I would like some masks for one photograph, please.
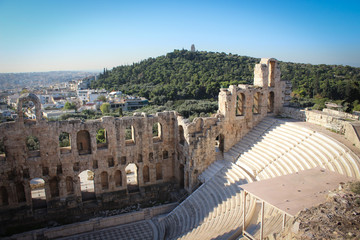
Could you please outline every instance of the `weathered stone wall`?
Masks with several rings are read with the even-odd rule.
[[[175,136],[174,132],[176,120],[175,112],[164,112],[151,116],[142,115],[131,117],[118,118],[110,117],[105,117],[101,119],[84,122],[77,120],[49,122],[43,120],[10,122],[1,124],[0,129],[6,150],[6,156],[1,160],[0,177],[1,187],[5,187],[8,197],[8,203],[1,206],[0,210],[28,207],[31,216],[32,202],[30,180],[38,177],[45,181],[46,202],[48,211],[81,206],[82,198],[79,174],[85,170],[91,170],[94,174],[94,188],[97,202],[101,205],[112,202],[120,206],[157,198],[161,195],[166,193],[167,183],[174,184]],[[125,169],[129,163],[134,163],[137,167],[137,176],[139,190],[141,197],[134,200],[129,193],[127,186],[127,179]],[[26,136],[36,136],[40,143],[40,151],[28,151],[26,144]],[[64,149],[59,147],[59,135],[63,132],[69,133],[71,146]],[[96,139],[97,130],[102,128],[106,130],[107,144],[97,144]],[[134,140],[129,143],[125,141],[125,129],[131,126],[134,130]],[[161,135],[153,138],[153,126],[156,122],[161,124]],[[149,170],[149,182],[143,182],[143,170],[147,166]],[[90,145],[90,151],[78,151],[79,142],[83,143],[83,148]],[[90,142],[88,143],[83,133],[88,133]],[[115,177],[120,175],[122,179],[115,181]]]
[[[278,115],[281,111],[284,104],[288,100],[286,97],[288,93],[288,84],[284,81],[280,81],[280,70],[276,59],[262,59],[260,63],[255,65],[254,76],[254,85],[233,85],[228,88],[221,88],[219,95],[219,109],[217,115],[211,118],[195,118],[192,123],[185,122],[181,117],[178,117],[178,124],[182,126],[184,130],[186,140],[184,145],[180,144],[177,146],[179,154],[184,156],[180,162],[186,165],[185,180],[188,191],[190,191],[196,187],[198,175],[202,172],[212,163],[218,158],[221,158],[221,154],[227,151],[240,140],[267,115]],[[220,146],[215,146],[217,141]]]
[[[347,116],[337,111],[331,110],[330,112],[328,109],[324,111],[311,110],[307,110],[288,107],[284,107],[280,116],[292,118],[320,125],[326,128],[343,135],[351,142],[357,147],[360,148],[360,142],[359,137],[356,129],[360,127],[360,122],[355,120],[351,121],[347,121],[342,117]]]
[[[165,199],[166,190],[173,186],[186,189],[189,193],[199,185],[198,177],[207,167],[226,152],[267,115],[276,115],[280,113],[284,104],[288,101],[289,84],[280,80],[280,70],[276,59],[263,59],[254,68],[254,85],[239,85],[221,89],[219,95],[219,111],[214,117],[197,118],[190,122],[174,112],[165,112],[150,116],[143,114],[123,118],[105,117],[99,120],[84,121],[76,120],[48,122],[42,119],[37,108],[36,121],[30,121],[19,118],[17,122],[2,123],[0,127],[7,155],[0,161],[1,201],[0,211],[11,209],[26,209],[29,216],[33,215],[33,205],[30,186],[30,180],[34,178],[42,178],[45,182],[46,201],[47,211],[55,213],[60,210],[82,207],[83,201],[79,174],[86,170],[94,171],[95,198],[98,205],[114,206],[119,207],[130,203],[145,202],[151,199]],[[138,189],[134,192],[127,184],[126,168],[129,163],[134,163],[137,169]],[[40,142],[40,151],[28,151],[26,144],[26,136],[36,136]],[[59,148],[59,135],[63,132],[69,133],[71,147]],[[99,129],[105,129],[107,143],[96,143],[96,134]],[[19,103],[31,99],[39,109],[38,99],[32,95],[20,97]],[[160,123],[159,136],[153,136],[153,125]],[[127,129],[131,130],[131,137],[126,136]]]

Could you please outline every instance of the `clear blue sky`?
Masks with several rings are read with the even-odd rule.
[[[105,67],[109,69],[115,66],[136,62],[146,58],[160,56],[177,49],[190,49],[191,44],[195,44],[197,50],[223,52],[256,57],[273,57],[285,61],[319,64],[340,64],[360,67],[360,1],[333,0],[305,1],[279,0],[269,1],[252,0],[218,1],[189,1],[185,0],[171,1],[133,1],[47,0],[0,0],[0,72],[18,72],[64,70],[99,70]]]

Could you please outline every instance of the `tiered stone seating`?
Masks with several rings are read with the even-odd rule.
[[[229,239],[240,234],[242,223],[242,193],[241,184],[255,180],[262,180],[293,173],[318,166],[353,177],[360,179],[360,159],[344,145],[325,135],[295,124],[297,123],[271,118],[265,118],[240,141],[224,154],[224,160],[214,162],[198,178],[204,183],[180,205],[159,222],[158,230],[161,236],[167,239]],[[265,212],[264,236],[279,232],[282,227],[282,213],[269,207]],[[257,219],[252,215],[258,211],[255,199],[247,198],[247,211],[246,215],[247,223],[253,223],[252,234],[257,238],[260,234],[256,226]]]
[[[217,160],[219,161],[216,161],[212,164],[199,176],[199,180],[204,183],[205,182],[209,180],[212,177],[220,170],[225,166],[225,162],[223,161]]]
[[[205,239],[211,236],[228,236],[241,230],[242,222],[239,218],[242,214],[242,189],[239,185],[253,181],[242,169],[230,162],[224,162],[222,168],[202,185],[176,208],[159,222],[159,231],[163,231],[162,235],[167,239]],[[252,214],[254,201],[249,201],[249,207],[247,211],[248,218]]]

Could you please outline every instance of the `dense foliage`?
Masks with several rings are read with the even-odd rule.
[[[70,145],[70,140],[69,133],[63,132],[59,135],[59,146],[62,147],[69,147]]]
[[[127,94],[143,96],[151,100],[158,105],[164,105],[168,100],[191,99],[216,99],[221,86],[226,87],[232,84],[247,83],[252,85],[254,64],[260,61],[256,58],[223,53],[203,52],[192,52],[184,50],[177,50],[160,57],[147,59],[129,66],[118,66],[109,71],[105,69],[97,81],[92,82],[92,88],[104,88],[108,90],[120,90]],[[327,100],[338,100],[341,104],[347,103],[349,107],[356,107],[356,100],[360,100],[360,68],[336,65],[317,65],[279,62],[283,79],[292,81],[294,99],[304,103],[303,105],[323,104]]]
[[[156,58],[151,58],[129,66],[121,66],[113,68],[111,71],[104,70],[97,81],[92,81],[92,88],[104,88],[108,90],[119,90],[126,94],[143,96],[151,100],[157,104],[163,104],[169,100],[190,99],[206,99],[217,98],[220,86],[227,86],[230,84],[251,83],[253,76],[253,66],[259,59],[222,53],[204,52],[192,52],[184,50],[175,50],[175,51]]]

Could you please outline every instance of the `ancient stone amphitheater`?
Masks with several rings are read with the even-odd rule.
[[[188,197],[167,214],[152,216],[148,213],[136,220],[143,220],[131,224],[116,226],[109,224],[101,226],[101,219],[96,227],[87,228],[80,224],[67,228],[63,226],[31,233],[31,239],[41,238],[92,239],[242,239],[245,227],[249,238],[262,239],[282,231],[286,222],[291,221],[293,216],[270,204],[266,204],[250,194],[244,194],[244,185],[264,181],[287,175],[296,174],[319,167],[328,171],[335,172],[348,179],[360,179],[360,169],[358,129],[358,120],[350,123],[333,114],[287,108],[291,87],[289,83],[280,80],[280,71],[276,59],[263,59],[255,66],[254,85],[242,85],[221,89],[219,96],[219,110],[217,116],[206,118],[197,118],[190,122],[173,112],[165,112],[154,116],[138,115],[126,120],[110,118],[88,123],[70,122],[61,122],[57,126],[63,129],[71,129],[72,143],[71,157],[62,155],[59,148],[54,146],[55,163],[46,161],[46,156],[40,146],[40,156],[29,159],[29,152],[8,145],[6,159],[2,163],[1,174],[2,202],[1,211],[5,213],[25,206],[34,214],[30,193],[28,189],[29,179],[36,177],[44,178],[47,191],[47,208],[58,210],[56,206],[71,207],[65,203],[82,204],[80,186],[75,184],[75,192],[66,192],[66,177],[76,178],[75,170],[92,169],[95,173],[95,196],[101,204],[113,203],[119,197],[132,201],[135,193],[146,198],[146,188],[152,186],[162,186],[170,184],[183,188],[189,193]],[[29,124],[20,117],[17,123],[0,125],[0,131],[4,132],[6,137],[3,143],[11,142],[13,128],[23,128],[28,133],[37,127],[55,136],[54,143],[61,130],[45,128],[50,124],[44,121]],[[139,192],[133,193],[127,189],[126,174],[122,174],[121,185],[114,183],[116,170],[123,173],[127,163],[135,163],[138,169],[138,182]],[[90,132],[91,153],[79,160],[76,133],[86,130]],[[95,131],[93,126],[105,128],[110,133],[107,153],[97,150],[93,138]],[[136,133],[132,144],[127,144],[123,139],[123,129],[128,126],[134,126]],[[150,127],[156,123],[160,123],[162,135],[152,137]],[[18,202],[19,190],[19,183],[22,183],[25,198],[24,203]],[[31,169],[41,166],[50,168],[45,177],[41,171]],[[24,238],[30,234],[25,233],[11,236],[10,239]],[[19,177],[9,178],[10,172],[18,172]],[[58,164],[62,164],[62,174],[56,172]],[[58,194],[52,194],[54,186],[61,189]],[[91,167],[95,159],[99,163],[96,169]],[[109,156],[116,161],[109,166]],[[338,131],[343,134],[333,133],[325,128]],[[11,201],[4,199],[5,190]],[[23,176],[24,169],[28,169],[28,176]],[[316,186],[325,192],[326,186]],[[58,184],[51,182],[55,176]],[[104,180],[109,185],[103,189]],[[122,156],[126,157],[125,162],[121,162]],[[114,194],[105,199],[105,194]],[[16,141],[22,138],[18,133]],[[107,226],[113,226],[108,229],[101,229]],[[81,169],[74,169],[74,164]],[[107,173],[105,180],[103,172]],[[70,202],[75,198],[77,202]],[[77,233],[82,234],[68,236]]]

